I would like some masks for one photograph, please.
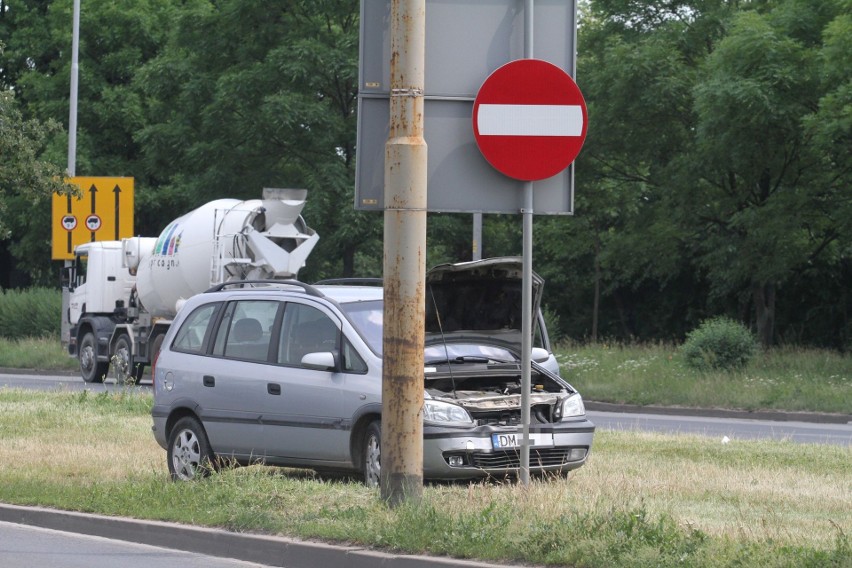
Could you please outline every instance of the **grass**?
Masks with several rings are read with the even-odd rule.
[[[150,395],[127,391],[102,393],[34,392],[0,388],[0,464],[0,501],[227,528],[235,531],[258,532],[365,545],[396,550],[498,561],[589,567],[704,566],[852,566],[852,479],[847,468],[852,458],[851,448],[775,442],[737,441],[724,445],[711,438],[600,431],[588,464],[567,478],[537,479],[526,490],[511,483],[428,484],[421,504],[388,509],[374,491],[354,482],[318,478],[309,472],[256,466],[224,471],[198,483],[169,482],[164,453],[150,434]]]
[[[58,338],[49,336],[40,338],[6,339],[0,339],[0,368],[30,369],[45,370],[79,370],[79,365],[76,359],[72,358],[62,347]]]
[[[759,353],[744,369],[736,371],[701,372],[686,368],[675,345],[582,345],[562,344],[556,351],[563,375],[589,400],[644,405],[658,405],[755,410],[763,409],[839,413],[852,413],[852,355],[813,349],[781,348]]]

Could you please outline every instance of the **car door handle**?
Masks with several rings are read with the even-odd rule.
[[[212,376],[207,375],[203,376],[203,385],[206,387],[214,387],[215,385],[215,378]]]
[[[267,390],[270,395],[280,395],[281,393],[281,385],[276,383],[268,383],[267,386]]]

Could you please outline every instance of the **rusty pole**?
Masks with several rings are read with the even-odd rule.
[[[382,412],[381,497],[392,506],[408,501],[420,501],[423,487],[423,440],[422,411],[424,395],[423,375],[424,364],[427,149],[423,134],[425,43],[425,0],[391,0],[391,83],[389,136],[385,147],[384,248],[384,306]]]

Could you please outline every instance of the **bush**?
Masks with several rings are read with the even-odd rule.
[[[703,370],[732,370],[745,366],[757,351],[757,343],[753,334],[743,325],[728,318],[720,317],[705,321],[696,329],[689,333],[686,340],[680,349],[688,366],[694,369]]]
[[[25,290],[7,290],[0,292],[0,337],[12,339],[19,339],[27,337],[59,336],[61,320],[61,295],[60,291],[44,288],[33,288]]]

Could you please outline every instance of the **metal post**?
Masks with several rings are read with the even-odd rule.
[[[67,175],[73,178],[76,174],[76,142],[78,87],[79,61],[80,0],[74,0],[73,5],[72,28],[72,54],[70,85],[70,102],[68,136]],[[64,315],[68,313],[70,295],[67,290],[63,290],[62,299],[62,316],[60,320],[60,340],[63,347],[67,348],[70,342],[70,324]],[[74,261],[65,260],[63,264],[67,270]]]
[[[76,141],[77,119],[78,84],[79,66],[79,38],[80,16],[80,0],[74,0],[73,7],[72,40],[72,62],[71,69],[70,102],[68,137],[68,157],[67,172],[68,176],[73,177],[76,175]]]
[[[472,260],[482,260],[482,233],[483,213],[474,213],[473,218],[472,252]]]
[[[384,305],[382,413],[381,497],[392,506],[408,501],[420,501],[423,487],[423,439],[422,410],[424,395],[425,261],[426,252],[427,149],[423,134],[425,43],[425,0],[391,0],[391,62],[390,132],[385,151],[384,270]]]
[[[531,379],[532,317],[532,241],[533,219],[533,182],[529,181],[524,184],[523,232],[522,271],[522,349],[521,360],[522,368],[521,399],[523,432],[521,448],[521,458],[520,477],[522,485],[527,486],[530,480],[529,464],[530,460],[530,401]],[[533,58],[533,0],[525,0],[524,11],[524,58]]]

